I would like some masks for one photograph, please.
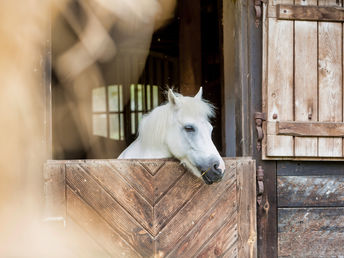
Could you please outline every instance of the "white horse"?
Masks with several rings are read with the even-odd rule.
[[[206,184],[210,184],[221,180],[225,169],[224,161],[220,156],[211,138],[212,127],[208,119],[214,115],[213,106],[202,100],[202,87],[194,97],[186,97],[175,93],[171,90],[168,91],[168,103],[157,107],[148,114],[144,116],[140,124],[138,138],[120,154],[119,159],[148,159],[169,158],[174,157],[181,161],[192,173],[198,177],[202,177]]]

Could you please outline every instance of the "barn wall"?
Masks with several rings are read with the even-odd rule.
[[[277,191],[278,213],[278,254],[280,257],[293,256],[332,257],[344,254],[344,232],[343,228],[344,222],[344,167],[342,163],[338,162],[278,162],[277,171]]]

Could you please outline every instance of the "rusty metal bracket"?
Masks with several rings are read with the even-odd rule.
[[[255,112],[255,117],[254,115],[256,127],[257,133],[257,143],[256,147],[259,153],[260,149],[261,151],[262,145],[262,141],[264,137],[263,128],[262,129],[263,121],[266,121],[266,117],[265,113],[259,112]]]
[[[262,166],[258,166],[257,171],[257,183],[258,187],[257,198],[257,202],[259,206],[260,206],[262,202],[262,198],[264,191],[264,181],[263,183],[264,177],[264,168],[263,170]]]

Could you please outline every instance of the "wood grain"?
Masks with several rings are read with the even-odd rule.
[[[277,182],[277,189],[278,203],[279,207],[301,207],[320,206],[324,207],[339,206],[344,206],[344,176],[279,176]]]
[[[101,169],[99,169],[99,165],[90,163],[87,163],[79,165],[84,171],[86,171],[113,197],[126,211],[134,216],[142,226],[152,234],[155,234],[153,230],[153,208],[146,199],[145,199],[132,187],[117,173],[110,166],[106,164],[102,164]]]
[[[344,137],[344,123],[319,122],[309,122],[311,123],[303,122],[277,122],[276,124],[277,134],[281,135],[304,136],[300,139],[309,138],[309,136],[322,137]]]
[[[318,29],[318,40],[319,44],[318,55],[319,99],[319,121],[328,122],[342,122],[342,43],[342,25],[338,23],[319,22]],[[319,156],[330,157],[342,157],[342,138],[334,138],[330,139],[326,138],[319,138],[318,151]],[[322,5],[336,5],[336,0],[328,0],[322,2]]]
[[[71,188],[67,187],[67,193],[68,215],[74,222],[84,229],[84,234],[90,235],[93,240],[101,246],[113,257],[141,257],[129,244],[123,241],[121,237],[105,220],[101,218],[98,213],[83,201]]]
[[[92,237],[92,236],[87,233],[87,231],[76,223],[70,218],[67,218],[66,224],[67,226],[65,230],[65,241],[69,244],[67,244],[69,252],[72,254],[68,257],[81,257],[90,258],[99,257],[103,258],[108,257],[106,258],[111,258],[111,254],[106,251],[101,244],[98,244]]]
[[[276,5],[276,17],[279,19],[293,20],[314,21],[340,22],[344,22],[344,12],[334,7],[306,6],[284,5]],[[315,3],[310,3],[313,5],[317,5],[316,0]],[[298,2],[294,4],[299,4]],[[321,2],[318,3],[321,5]]]
[[[122,239],[128,243],[139,253],[146,256],[153,256],[153,242],[152,238],[138,222],[128,214],[128,212],[112,198],[110,194],[105,191],[98,183],[79,166],[66,165],[67,168],[66,173],[67,182],[73,191],[83,198],[84,201],[99,213],[101,217],[105,220],[121,235]]]
[[[193,196],[192,200],[185,205],[170,221],[165,227],[163,231],[158,235],[156,245],[156,253],[160,253],[166,255],[170,253],[178,243],[178,242],[182,240],[179,236],[187,234],[194,226],[214,204],[216,201],[230,185],[234,184],[236,179],[236,167],[227,170],[223,183],[217,185],[203,186],[197,194]],[[209,196],[213,196],[210,199]]]
[[[295,209],[291,208],[284,208],[278,209],[279,220],[278,225],[278,253],[279,257],[339,257],[343,255],[344,251],[344,231],[343,227],[344,223],[344,207],[339,207],[337,208],[299,208]]]
[[[44,194],[45,198],[44,209],[44,216],[46,221],[53,222],[60,224],[63,226],[65,222],[66,216],[66,210],[65,187],[65,164],[53,164],[47,163],[44,167]]]
[[[95,255],[117,257],[207,257],[211,256],[240,257],[256,257],[255,176],[255,162],[248,158],[224,159],[226,167],[225,176],[221,182],[211,185],[207,185],[180,166],[179,162],[168,160],[149,161],[135,160],[93,160],[57,161],[49,162],[48,166],[53,166],[57,175],[67,179],[61,184],[67,189],[65,193],[67,200],[65,205],[68,232],[77,231],[75,235],[80,237],[80,241],[72,241],[71,245],[73,254],[81,256]],[[131,182],[140,178],[143,182]],[[143,189],[142,183],[149,183]],[[90,246],[82,248],[85,243]],[[86,233],[85,237],[80,236]]]
[[[308,121],[306,122],[317,121],[318,116],[317,111],[317,33],[317,23],[313,22],[295,21],[295,25],[294,56],[295,56],[294,67],[295,74],[294,83],[294,91],[295,121]],[[306,137],[300,138],[295,136],[295,156],[317,156],[317,138]],[[302,4],[305,5],[317,5],[317,0],[296,0],[294,4],[298,5]]]
[[[235,208],[237,204],[236,203],[236,191],[234,184],[228,188],[220,198],[213,208],[208,211],[201,219],[193,229],[189,231],[183,239],[183,241],[179,242],[175,249],[167,256],[172,257],[190,257],[194,254],[204,246],[208,244],[208,242],[212,240],[214,233],[220,230],[227,222],[231,220],[233,225],[237,224],[236,223],[237,213]],[[227,249],[221,249],[222,253]]]
[[[238,251],[239,257],[249,257],[249,258],[257,256],[257,237],[256,230],[257,226],[255,217],[256,215],[256,200],[252,199],[252,197],[256,192],[256,182],[255,163],[256,162],[252,161],[244,162],[238,162],[237,167],[237,190],[238,212],[238,236],[241,240],[238,246]]]
[[[289,21],[282,21],[272,18],[270,18],[268,22],[268,58],[267,62],[268,68],[267,88],[268,104],[267,121],[293,121],[293,61],[294,63],[293,54],[293,31],[294,33],[293,22]],[[293,137],[289,136],[285,136],[267,135],[267,156],[294,156],[294,146]],[[293,4],[293,0],[287,1],[287,3]]]

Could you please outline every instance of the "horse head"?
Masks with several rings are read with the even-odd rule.
[[[198,177],[202,177],[206,184],[211,184],[220,181],[223,176],[225,168],[224,162],[214,144],[211,137],[213,127],[208,120],[214,115],[213,106],[202,99],[202,87],[194,97],[186,97],[175,93],[171,90],[168,91],[168,103],[170,118],[168,122],[168,129],[165,134],[165,142],[169,151],[174,157],[178,159]]]

